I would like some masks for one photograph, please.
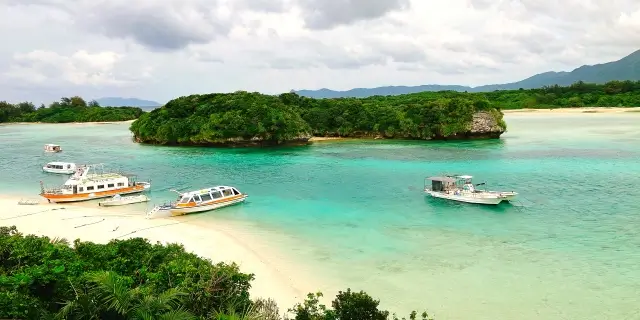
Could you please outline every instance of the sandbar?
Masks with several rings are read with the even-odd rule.
[[[640,112],[640,107],[577,107],[573,108],[565,108],[543,109],[511,109],[501,110],[505,114],[542,114],[546,115],[553,114],[580,113],[613,113],[636,112]]]

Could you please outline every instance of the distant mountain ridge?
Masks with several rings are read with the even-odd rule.
[[[134,98],[110,97],[103,97],[105,98],[94,99],[102,106],[109,106],[118,107],[122,106],[141,107],[158,107],[162,105],[157,102],[153,101]]]
[[[625,80],[640,81],[640,49],[620,60],[594,65],[584,65],[569,72],[544,72],[517,82],[502,84],[495,84],[472,87],[456,85],[439,85],[401,86],[387,86],[372,88],[356,88],[345,91],[336,91],[325,88],[317,90],[303,90],[293,91],[300,95],[313,98],[366,97],[377,95],[395,95],[431,91],[442,91],[446,90],[474,92],[489,92],[497,90],[504,90],[531,89],[554,85],[567,86],[579,81],[601,84],[615,80]]]

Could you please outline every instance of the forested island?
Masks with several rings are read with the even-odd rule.
[[[139,107],[102,107],[94,100],[87,103],[83,98],[76,96],[72,97],[64,97],[48,106],[41,104],[38,108],[32,102],[23,102],[15,104],[11,104],[4,101],[0,101],[0,123],[7,122],[32,122],[55,123],[86,122],[99,122],[124,121],[136,119],[144,113]]]
[[[435,99],[428,95],[419,94],[391,97],[374,97],[363,99],[350,98],[344,99],[315,99],[303,97],[293,93],[286,93],[275,96],[241,91],[233,93],[221,93],[185,96],[170,101],[163,107],[144,114],[129,127],[138,142],[169,145],[234,146],[287,144],[307,142],[312,136],[417,139],[497,138],[507,128],[500,113],[485,98],[439,96]]]
[[[387,311],[379,308],[379,302],[364,292],[354,292],[349,289],[338,293],[329,308],[324,307],[318,299],[322,294],[310,293],[306,300],[286,310],[281,310],[272,299],[251,299],[249,292],[254,275],[242,273],[236,264],[214,263],[186,251],[182,245],[174,244],[165,245],[149,243],[146,239],[113,240],[107,244],[99,244],[75,240],[72,246],[64,239],[22,235],[14,226],[0,228],[0,318],[5,319],[192,319],[249,319],[272,320],[289,319],[280,311],[289,311],[295,320],[341,320],[350,319],[375,320],[398,319]],[[409,319],[433,319],[425,313],[419,314],[414,311],[409,314]]]
[[[137,142],[167,145],[231,146],[266,145],[289,143],[304,143],[312,137],[339,137],[435,140],[484,138],[498,138],[506,129],[501,109],[581,107],[586,106],[617,107],[622,106],[640,106],[640,82],[626,81],[613,81],[602,85],[579,82],[567,87],[555,86],[526,90],[509,90],[484,93],[471,93],[451,91],[429,92],[391,96],[376,96],[364,98],[313,99],[290,93],[270,95],[240,91],[233,93],[220,93],[184,96],[170,101],[163,107],[144,114],[130,126]]]

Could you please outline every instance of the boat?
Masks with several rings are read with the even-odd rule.
[[[203,189],[183,193],[179,193],[179,199],[177,202],[155,207],[147,213],[147,217],[151,217],[157,214],[168,214],[172,216],[179,216],[188,214],[213,210],[240,203],[245,201],[248,195],[240,192],[237,188],[228,186],[217,186],[209,188]]]
[[[62,174],[73,174],[76,170],[76,164],[74,163],[60,162],[51,162],[42,167],[43,171],[51,173]]]
[[[118,194],[112,198],[98,203],[99,206],[118,206],[132,204],[146,202],[150,200],[146,195],[142,194],[138,195],[124,196],[124,197]]]
[[[54,144],[45,144],[44,146],[44,150],[45,152],[54,153],[62,152],[60,145]]]
[[[40,201],[39,200],[31,199],[21,199],[20,201],[19,199],[18,205],[39,205],[40,203]]]
[[[431,177],[425,178],[425,185],[424,192],[433,197],[469,203],[482,204],[487,204],[496,205],[504,201],[511,201],[517,196],[518,192],[508,191],[496,191],[478,190],[475,186],[485,185],[485,183],[473,184],[471,175],[446,175],[445,176]],[[431,181],[431,187],[430,189],[427,181]]]
[[[88,165],[78,167],[75,173],[65,182],[63,186],[51,188],[45,188],[41,180],[41,196],[54,203],[73,202],[83,201],[111,197],[118,194],[122,195],[139,193],[149,190],[151,186],[150,182],[140,182],[135,175],[130,175],[104,171],[104,165]]]

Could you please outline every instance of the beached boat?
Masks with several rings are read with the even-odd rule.
[[[187,214],[200,212],[209,211],[232,205],[245,201],[248,195],[240,192],[235,187],[223,186],[218,186],[210,188],[183,193],[180,193],[180,199],[175,203],[155,207],[155,208],[147,213],[148,218],[158,214],[169,214],[172,216],[179,216]]]
[[[60,146],[61,145],[51,144],[45,144],[44,146],[44,150],[45,152],[54,153],[61,152],[62,150]]]
[[[117,194],[112,198],[98,203],[99,206],[118,206],[132,204],[146,202],[150,200],[146,195],[140,194],[141,195],[123,196]]]
[[[456,175],[448,176],[443,176],[426,178],[424,192],[433,197],[463,202],[479,204],[489,204],[496,205],[504,201],[509,201],[514,199],[518,193],[511,191],[497,191],[477,190],[476,186],[484,185],[484,183],[474,185],[472,182],[472,176],[466,175]],[[427,181],[431,182],[430,189]]]
[[[75,163],[59,162],[51,162],[42,167],[43,171],[51,173],[62,174],[73,174],[76,170],[77,168]]]
[[[136,176],[110,172],[105,172],[102,165],[87,165],[78,167],[75,173],[67,180],[63,186],[52,188],[45,188],[41,180],[41,191],[40,196],[44,197],[50,202],[60,203],[63,202],[74,202],[111,197],[117,194],[124,195],[138,193],[148,190],[151,185],[149,182],[143,182],[137,181]]]

